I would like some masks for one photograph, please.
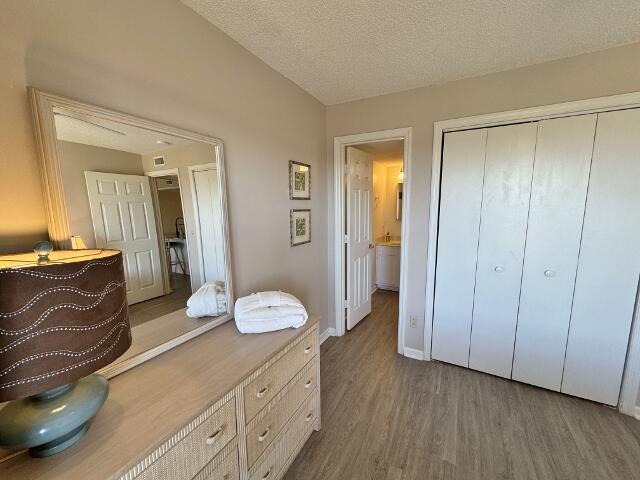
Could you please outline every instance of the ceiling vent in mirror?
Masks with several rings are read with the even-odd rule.
[[[164,156],[155,156],[157,157],[153,157],[153,164],[155,167],[164,166],[165,166],[165,160]]]

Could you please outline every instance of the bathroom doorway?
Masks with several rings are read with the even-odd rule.
[[[334,246],[336,255],[335,278],[336,335],[342,335],[367,319],[373,306],[381,304],[372,300],[372,294],[391,296],[399,303],[399,319],[404,318],[406,300],[403,294],[405,264],[408,258],[404,249],[407,214],[408,160],[410,156],[410,128],[335,138],[335,241]],[[404,354],[403,339],[404,324],[398,321],[398,351]]]

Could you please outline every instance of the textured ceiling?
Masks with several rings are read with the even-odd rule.
[[[141,128],[101,119],[59,109],[54,109],[57,140],[66,141],[123,151],[138,154],[146,154],[163,150],[171,146],[192,144],[192,142],[183,138],[159,133]],[[158,141],[169,142],[170,145],[157,143]]]
[[[328,105],[524,66],[640,41],[640,0],[406,0],[181,0],[187,5],[225,32],[276,70]]]

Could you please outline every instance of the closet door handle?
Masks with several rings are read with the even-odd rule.
[[[312,348],[312,346],[307,346],[304,350],[304,354],[307,354],[311,352]]]
[[[271,476],[271,468],[269,468],[263,475],[261,478],[264,480],[265,480]]]
[[[494,271],[497,273],[501,273],[504,272],[505,269],[504,266],[500,265],[498,265],[494,267]]]
[[[313,414],[312,412],[308,414],[305,418],[305,422],[309,423],[308,422],[313,418]]]
[[[544,271],[544,276],[548,278],[554,277],[556,273],[554,270],[551,270],[549,269]]]
[[[312,380],[310,379],[305,383],[304,387],[305,389],[309,389],[312,385]]]

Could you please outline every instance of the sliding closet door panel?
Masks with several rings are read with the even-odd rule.
[[[537,123],[528,123],[494,128],[488,130],[478,256],[469,363],[470,368],[505,377],[511,377],[511,372],[526,232],[536,140]]]
[[[596,114],[543,121],[539,123],[529,216],[512,377],[517,380],[554,390],[560,390],[576,272],[596,123]]]
[[[617,405],[627,349],[631,323],[637,294],[640,267],[640,109],[599,114],[596,133],[579,262],[562,385],[561,391],[611,405]]]
[[[462,366],[468,366],[469,339],[471,327],[481,205],[487,129],[447,133],[444,138],[441,192],[438,237],[433,326],[432,354],[433,358]]]

